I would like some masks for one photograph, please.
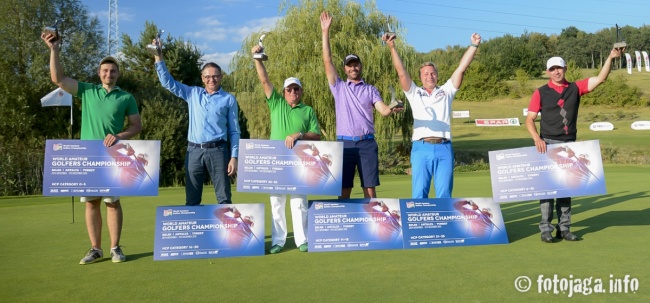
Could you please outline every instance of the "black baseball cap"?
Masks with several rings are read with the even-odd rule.
[[[350,54],[346,56],[344,60],[344,65],[348,65],[351,62],[356,61],[360,63],[361,63],[361,61],[359,57],[355,54]]]

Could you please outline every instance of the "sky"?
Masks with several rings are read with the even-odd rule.
[[[553,6],[545,6],[542,2],[519,0],[459,0],[451,1],[429,0],[375,0],[376,6],[382,13],[398,20],[402,24],[398,38],[413,46],[420,53],[455,45],[469,45],[472,33],[477,32],[485,40],[509,34],[515,36],[533,32],[552,34],[560,34],[562,29],[573,26],[588,33],[593,33],[616,25],[639,27],[646,24],[650,3],[646,0],[622,0],[618,1],[584,0],[556,1]],[[279,11],[280,2],[299,3],[298,0],[142,0],[118,1],[118,28],[120,37],[124,32],[137,41],[146,21],[154,23],[173,37],[191,41],[204,55],[203,60],[217,62],[227,73],[230,60],[241,48],[244,38],[252,33],[272,29],[277,21],[285,15],[286,11]],[[105,36],[108,32],[108,14],[109,0],[81,0],[92,16],[98,16]],[[612,37],[613,44],[617,37]]]

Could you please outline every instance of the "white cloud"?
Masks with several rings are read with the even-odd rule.
[[[135,14],[129,13],[127,10],[123,11],[118,8],[118,26],[119,28],[119,23],[123,22],[127,22],[129,23],[134,21],[135,19]],[[92,18],[93,17],[97,17],[102,23],[107,24],[108,22],[108,18],[109,14],[108,10],[103,10],[101,11],[93,12],[89,12],[89,16]]]
[[[268,31],[275,27],[277,23],[282,17],[273,17],[269,18],[263,18],[255,20],[250,21],[246,23],[251,25],[239,27],[233,30],[237,31],[238,36],[233,36],[232,40],[240,42],[244,40],[248,36],[252,33],[263,31]]]
[[[212,26],[218,26],[222,24],[218,19],[211,17],[205,17],[198,19],[198,21],[199,25],[207,27]]]
[[[229,65],[236,52],[232,51],[234,52],[224,53],[218,53],[205,54],[201,59],[204,63],[211,62],[213,62],[217,64],[221,67],[224,72],[229,73],[230,73],[229,69]]]
[[[223,27],[212,27],[223,23],[216,19],[202,18],[199,21],[201,30],[186,33],[187,36],[194,41],[225,41],[230,35],[230,40],[234,42],[241,42],[252,33],[260,31],[267,31],[274,28],[280,17],[273,17],[269,18],[264,18],[246,21],[242,26],[235,25]]]

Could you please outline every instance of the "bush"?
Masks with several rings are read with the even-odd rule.
[[[0,153],[2,156],[2,161],[0,161],[0,194],[4,196],[28,195],[39,194],[42,192],[44,154],[44,138],[32,138],[28,140],[22,140],[15,138],[4,139],[0,147]]]

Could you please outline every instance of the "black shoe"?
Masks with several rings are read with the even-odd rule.
[[[570,232],[571,231],[567,230],[561,232],[561,238],[568,241],[577,241],[578,239],[578,237]]]
[[[542,242],[548,243],[552,243],[553,242],[553,238],[551,232],[545,231],[547,232],[542,232],[541,237]]]

